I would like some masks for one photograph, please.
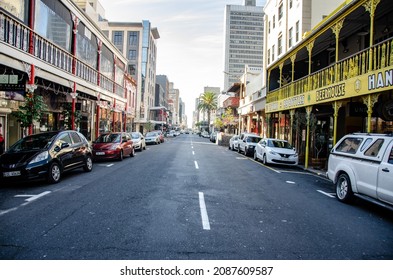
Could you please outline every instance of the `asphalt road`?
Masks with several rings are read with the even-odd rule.
[[[234,259],[309,260],[348,259],[352,260],[371,259],[393,259],[393,220],[391,211],[357,199],[353,205],[342,204],[335,199],[332,184],[324,178],[300,169],[271,166],[266,167],[250,158],[216,145],[195,135],[182,135],[137,153],[135,157],[117,161],[95,163],[91,174],[78,170],[67,173],[59,184],[51,185],[42,182],[0,187],[0,259],[66,259],[120,260],[125,259],[158,259],[181,260],[198,259],[219,260]]]

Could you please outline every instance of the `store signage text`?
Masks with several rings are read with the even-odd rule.
[[[373,90],[385,87],[393,86],[393,69],[383,72],[378,72],[377,74],[373,74],[368,76],[368,88],[369,90]]]
[[[305,104],[305,97],[303,93],[302,95],[298,95],[291,98],[286,99],[283,101],[283,105],[284,109],[290,108],[293,107],[300,106]]]
[[[345,84],[343,83],[341,84],[340,84],[333,86],[320,90],[316,91],[316,102],[335,98],[345,96]]]

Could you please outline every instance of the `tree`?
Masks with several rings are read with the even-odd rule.
[[[25,97],[25,101],[23,105],[19,107],[18,111],[12,113],[13,116],[15,116],[21,127],[24,128],[31,127],[34,121],[40,121],[42,116],[48,109],[48,108],[44,101],[43,97],[37,94],[27,93]]]
[[[82,118],[82,114],[80,111],[76,110],[75,111],[73,115],[72,111],[72,103],[67,102],[63,104],[63,111],[62,113],[64,117],[64,128],[67,129],[71,129],[72,125],[72,114],[73,116],[74,114],[74,119],[76,126],[78,126]]]
[[[200,98],[198,106],[198,109],[202,111],[207,113],[208,119],[207,118],[208,126],[208,131],[210,134],[210,115],[213,110],[217,109],[217,97],[215,93],[211,92],[205,92]]]

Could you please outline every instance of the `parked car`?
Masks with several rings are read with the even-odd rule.
[[[238,140],[238,151],[239,153],[243,152],[246,156],[255,154],[254,153],[254,149],[257,144],[261,139],[262,138],[255,134],[243,134],[243,138]]]
[[[239,137],[238,135],[235,135],[231,137],[229,141],[229,149],[233,151],[233,150],[237,149],[238,145],[238,141]]]
[[[123,160],[124,156],[134,157],[135,151],[133,146],[133,142],[129,133],[123,132],[107,132],[109,133],[104,133],[99,136],[93,143],[93,156],[94,160],[114,159]]]
[[[142,133],[138,132],[131,132],[131,136],[133,143],[134,149],[137,150],[142,151],[146,149],[146,145],[145,138]]]
[[[164,136],[164,135],[161,130],[157,130],[152,132],[155,132],[159,135],[160,143],[163,143],[165,141]]]
[[[298,155],[295,149],[290,145],[288,141],[279,139],[269,138],[264,138],[257,144],[254,153],[254,159],[258,161],[258,160],[262,160],[263,164],[273,164],[294,165],[298,165]]]
[[[45,179],[50,183],[55,183],[59,182],[64,172],[77,168],[83,168],[86,172],[90,172],[93,168],[91,147],[86,139],[81,133],[74,131],[57,131],[55,132],[48,132],[26,136],[11,146],[7,152],[0,156],[0,181],[24,181],[36,179]]]
[[[208,132],[207,131],[203,131],[201,134],[201,137],[205,138],[209,138],[210,137]]]
[[[360,197],[369,201],[386,206],[393,210],[393,134],[367,134],[353,133],[345,136],[336,143],[329,156],[327,176],[335,185],[337,199],[342,202],[350,202],[354,196]]]
[[[176,137],[175,132],[174,130],[170,130],[167,134],[167,137]]]
[[[153,132],[148,132],[145,137],[145,140],[146,144],[154,144],[156,145],[161,143],[160,139],[160,135],[159,137],[158,133],[151,131]]]
[[[216,142],[217,137],[217,133],[218,132],[214,131],[210,134],[210,141],[214,143]]]

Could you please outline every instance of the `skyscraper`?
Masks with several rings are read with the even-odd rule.
[[[228,89],[230,85],[238,81],[238,80],[243,73],[246,65],[250,67],[263,67],[263,51],[264,17],[263,6],[256,6],[256,0],[244,0],[243,5],[226,5],[225,11],[224,46],[225,50],[224,65],[224,90]],[[266,0],[262,0],[263,4],[265,4]]]

